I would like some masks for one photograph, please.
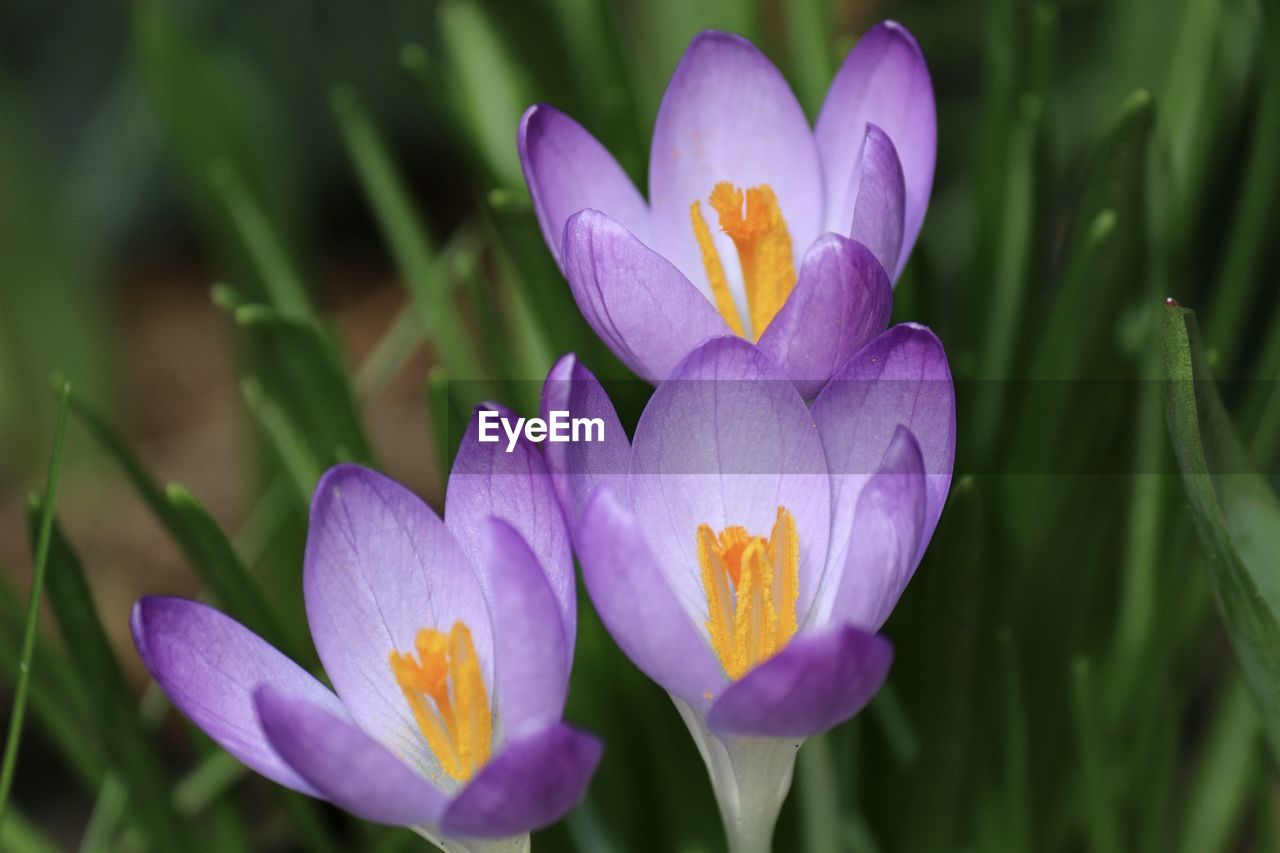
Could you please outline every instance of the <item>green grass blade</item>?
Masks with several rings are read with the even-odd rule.
[[[302,279],[264,212],[256,201],[231,162],[220,157],[209,166],[209,181],[227,210],[229,218],[254,265],[271,303],[285,317],[302,322],[314,323],[318,321]]]
[[[457,405],[451,390],[450,378],[444,368],[436,367],[429,372],[427,383],[426,402],[441,478],[446,478],[452,467],[454,455],[467,421]]]
[[[1257,704],[1273,750],[1280,756],[1280,644],[1280,504],[1264,480],[1252,470],[1214,386],[1202,348],[1194,312],[1171,304],[1164,312],[1163,336],[1167,389],[1166,408],[1169,430],[1200,541],[1208,560],[1210,582],[1215,591],[1219,612],[1232,640],[1238,660]]]
[[[140,496],[176,543],[201,579],[231,615],[271,642],[278,644],[285,643],[285,636],[259,585],[237,553],[227,536],[193,495],[180,485],[174,484],[162,489],[110,423],[75,394],[70,397],[70,410],[98,443],[115,460]]]
[[[1003,678],[1002,692],[1004,744],[1003,776],[1000,782],[1001,819],[1002,833],[1007,842],[1003,850],[1032,850],[1032,831],[1030,735],[1020,665],[1020,655],[1015,634],[1006,627],[997,634],[997,644]]]
[[[804,848],[812,853],[841,853],[841,810],[838,783],[828,735],[822,734],[808,739],[797,757],[797,767]]]
[[[209,178],[209,166],[220,159],[229,162],[277,234],[292,237],[297,231],[297,211],[293,199],[294,185],[286,146],[275,143],[289,139],[279,120],[284,114],[255,70],[184,26],[178,6],[161,0],[143,0],[129,6],[132,17],[132,61],[147,96],[150,116],[161,131],[165,152],[174,163],[191,204],[222,263],[238,276],[251,277],[256,267]]]
[[[59,749],[64,760],[86,790],[96,790],[107,770],[106,757],[98,743],[84,740],[83,733],[92,718],[92,710],[68,658],[51,640],[47,631],[40,631],[34,656],[40,659],[39,673],[31,677],[29,702],[35,722],[44,729]],[[25,609],[0,569],[0,629],[0,668],[11,684],[17,683],[21,669],[21,632],[25,618]]]
[[[241,384],[242,395],[250,412],[276,451],[296,488],[299,498],[305,503],[309,500],[323,472],[323,468],[311,451],[306,441],[290,421],[283,409],[267,396],[260,382],[256,378],[250,377],[243,380]]]
[[[293,643],[286,641],[286,635],[278,618],[270,606],[260,586],[238,554],[229,538],[208,511],[189,491],[179,484],[169,484],[165,491],[173,524],[182,547],[203,581],[233,617],[271,643],[300,661]]]
[[[54,521],[49,540],[47,581],[48,599],[66,644],[77,651],[72,660],[95,706],[98,736],[104,745],[114,768],[129,789],[128,806],[155,848],[170,850],[184,849],[187,842],[183,828],[169,802],[170,784],[164,770],[165,760],[144,734],[134,701],[95,606],[81,563]],[[34,541],[45,501],[34,496],[27,516]]]
[[[473,149],[479,152],[491,179],[500,186],[523,187],[524,181],[515,143],[520,116],[533,99],[529,96],[525,70],[513,61],[514,54],[503,42],[480,4],[466,0],[447,0],[439,5],[439,27],[449,85],[446,104],[455,114]]]
[[[263,393],[288,420],[313,457],[325,468],[342,460],[372,464],[372,451],[366,436],[346,368],[331,337],[316,327],[288,319],[270,307],[261,305],[245,305],[235,310],[233,316],[248,345],[250,368]]]
[[[1280,159],[1275,156],[1276,139],[1280,137],[1280,54],[1268,49],[1263,54],[1264,76],[1258,96],[1259,105],[1247,162],[1242,175],[1241,196],[1229,228],[1226,254],[1213,289],[1214,297],[1207,331],[1208,339],[1221,354],[1222,368],[1229,372],[1235,368],[1246,337],[1240,333],[1262,280],[1259,267],[1271,236],[1271,223],[1275,222],[1277,189],[1280,185]]]
[[[1108,771],[1109,760],[1106,746],[1105,727],[1092,667],[1088,658],[1078,658],[1071,664],[1071,679],[1075,734],[1080,762],[1081,780],[1079,794],[1089,849],[1101,853],[1118,853],[1122,849],[1116,821],[1112,776]]]
[[[1181,834],[1180,853],[1197,853],[1208,850],[1227,850],[1238,835],[1241,823],[1251,802],[1256,780],[1262,777],[1259,719],[1251,697],[1244,681],[1233,672],[1227,679],[1210,722],[1202,753],[1198,757],[1191,774],[1191,788],[1184,811],[1186,818]]]
[[[58,853],[61,849],[53,840],[48,837],[16,809],[11,809],[2,825],[0,823],[0,848],[11,853]]]
[[[1018,348],[1027,284],[1034,242],[1032,229],[1035,217],[1035,148],[1044,107],[1038,99],[1028,96],[1023,99],[1013,127],[1009,147],[1008,176],[1002,206],[1003,213],[994,268],[989,321],[978,360],[978,378],[992,380],[1006,380],[1013,377],[1012,368]],[[1003,382],[995,381],[988,394],[984,394],[974,432],[987,439],[984,456],[991,451],[996,440],[1004,407]]]
[[[832,4],[827,0],[794,0],[784,6],[790,75],[797,97],[811,120],[815,119],[836,70],[835,59],[830,40],[834,27]]]
[[[1154,440],[1142,440],[1135,450],[1137,472],[1133,479],[1124,556],[1124,569],[1116,624],[1115,649],[1105,672],[1107,678],[1105,703],[1107,720],[1115,720],[1123,714],[1139,686],[1146,684],[1151,676],[1149,663],[1143,659],[1156,635],[1157,618],[1161,605],[1159,563],[1162,552],[1163,512],[1171,485],[1162,468],[1168,451],[1165,443]],[[1163,387],[1145,370],[1139,394],[1136,430],[1138,436],[1159,436],[1163,416]],[[1153,339],[1147,366],[1158,372],[1160,354]]]
[[[430,338],[438,360],[456,377],[471,377],[481,361],[467,333],[466,326],[453,301],[445,265],[435,252],[425,225],[418,213],[384,142],[353,89],[341,85],[331,92],[331,105],[348,152],[366,195]]]
[[[1135,295],[1130,283],[1137,279],[1147,224],[1145,206],[1149,145],[1154,125],[1154,105],[1149,93],[1140,90],[1129,97],[1090,165],[1067,245],[1064,278],[1033,354],[1033,378],[1078,378],[1090,357],[1104,359],[1108,352],[1093,337],[1079,334],[1082,317],[1114,314]]]
[[[6,741],[3,763],[0,767],[0,827],[2,827],[12,787],[30,687],[31,670],[37,634],[38,616],[47,568],[55,505],[60,478],[66,431],[70,385],[64,385],[54,435],[45,490],[46,498],[39,518],[33,566],[32,585],[25,618],[18,674]]]

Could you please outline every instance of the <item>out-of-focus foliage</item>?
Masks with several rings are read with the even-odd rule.
[[[389,474],[420,454],[447,471],[461,413],[491,397],[532,414],[539,379],[555,355],[572,350],[608,382],[630,426],[646,396],[588,330],[540,236],[517,163],[514,132],[526,104],[546,100],[584,122],[644,188],[650,131],[665,81],[692,35],[707,26],[753,38],[788,76],[810,117],[855,37],[880,17],[898,18],[916,35],[931,66],[939,103],[939,167],[922,239],[895,294],[895,319],[925,322],[940,334],[959,384],[958,476],[937,537],[886,630],[898,649],[889,685],[862,716],[804,747],[776,849],[884,851],[1188,851],[1276,849],[1278,788],[1265,738],[1277,743],[1279,551],[1273,494],[1280,451],[1280,243],[1271,238],[1280,207],[1280,11],[1275,0],[903,0],[899,2],[719,0],[381,0],[375,3],[142,0],[127,4],[72,3],[56,14],[35,0],[15,0],[0,10],[0,347],[0,474],[29,486],[39,477],[52,418],[46,375],[56,366],[76,384],[69,450],[94,448],[123,472],[210,598],[313,665],[299,599],[303,510],[319,471],[342,458],[371,462],[370,410],[424,346],[433,366],[422,393],[420,442],[377,454]],[[103,631],[128,614],[96,610],[87,589],[99,555],[76,546],[80,530],[54,527],[46,588],[53,619],[42,619],[30,683],[28,741],[53,761],[22,759],[0,844],[11,850],[84,849],[414,849],[415,836],[362,823],[255,778],[170,714],[154,690],[137,700]],[[256,441],[244,459],[254,507],[236,530],[222,530],[192,488],[161,482],[122,436],[118,392],[130,381],[118,352],[122,288],[131,261],[175,253],[193,259],[238,347],[234,367]],[[620,655],[584,597],[567,718],[605,737],[606,757],[581,809],[534,840],[538,850],[721,850],[721,828],[700,759],[668,699]],[[341,252],[372,256],[403,285],[403,308],[365,358],[355,360],[319,286]],[[25,611],[7,573],[0,585],[0,673],[16,683]],[[1205,334],[1163,299],[1169,295],[1198,311]]]

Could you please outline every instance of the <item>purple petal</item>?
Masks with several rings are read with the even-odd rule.
[[[798,615],[806,613],[823,571],[830,524],[830,483],[820,440],[806,404],[785,374],[760,349],[738,337],[709,340],[689,354],[655,393],[639,421],[634,438],[629,483],[632,510],[674,594],[697,625],[707,619],[707,601],[697,556],[696,531],[703,522],[716,531],[738,524],[754,535],[770,535],[780,505],[795,518],[800,548]]]
[[[567,649],[558,604],[534,553],[510,524],[498,519],[490,519],[485,561],[489,573],[495,633],[495,698],[501,727],[506,738],[516,738],[560,720],[566,698],[572,649]]]
[[[542,232],[555,258],[560,262],[565,222],[574,214],[588,208],[604,211],[643,242],[650,241],[649,211],[644,199],[610,153],[577,122],[550,106],[539,104],[529,108],[522,117],[518,135],[518,146],[521,163]]]
[[[482,549],[490,517],[499,517],[513,526],[534,551],[558,600],[568,648],[571,652],[576,629],[576,591],[568,529],[541,452],[522,435],[508,454],[508,441],[502,426],[496,425],[497,442],[480,442],[480,411],[492,411],[514,424],[518,418],[508,409],[491,405],[476,408],[457,452],[446,491],[445,516],[447,526],[481,570],[482,585],[489,587]]]
[[[936,155],[936,119],[932,84],[924,58],[912,34],[895,22],[883,22],[863,35],[838,71],[827,94],[814,130],[827,187],[827,229],[842,231],[849,224],[842,214],[851,208],[849,192],[857,183],[855,172],[859,160],[860,144],[869,123],[879,126],[892,141],[902,166],[906,194],[903,241],[897,265],[888,271],[895,279],[914,245],[925,215],[933,179]]]
[[[893,658],[892,645],[883,637],[846,625],[819,633],[800,633],[781,651],[732,684],[711,708],[707,719],[711,729],[722,734],[761,737],[804,737],[822,732],[856,715],[882,686]]]
[[[584,509],[578,547],[584,583],[599,616],[616,643],[638,668],[669,692],[701,707],[724,686],[726,677],[703,632],[697,628],[671,590],[635,519],[606,487],[593,494]]]
[[[928,496],[917,562],[936,525],[950,485],[955,451],[955,399],[951,376],[941,343],[928,328],[909,323],[890,328],[858,352],[839,370],[813,403],[813,416],[821,435],[831,472],[835,501],[832,518],[852,519],[862,488],[879,467],[899,425],[906,427],[918,442],[923,459]],[[832,530],[830,567],[843,566],[849,531],[848,525],[838,525]]]
[[[876,632],[887,619],[914,572],[923,528],[927,497],[923,463],[919,446],[907,428],[899,426],[877,472],[862,490],[853,519],[848,554],[834,597],[830,621],[855,625]]]
[[[588,498],[597,486],[607,483],[619,493],[625,493],[625,477],[629,465],[630,443],[607,394],[594,375],[582,365],[572,353],[562,357],[549,372],[541,394],[540,415],[548,420],[552,411],[567,411],[575,418],[599,418],[603,423],[604,441],[556,443],[544,444],[544,454],[562,507],[572,533]]]
[[[793,257],[798,259],[820,231],[823,201],[821,169],[813,136],[803,112],[782,75],[747,39],[721,32],[704,32],[695,38],[675,70],[658,110],[651,149],[649,183],[654,247],[671,261],[706,294],[711,291],[691,224],[690,207],[695,202],[706,202],[715,184],[725,180],[743,189],[767,184],[774,190],[793,243]],[[716,230],[715,238],[727,275],[739,279],[737,256],[731,240]],[[714,214],[704,203],[704,215],[714,225]]]
[[[868,124],[857,171],[859,183],[851,195],[853,207],[850,237],[869,248],[885,269],[896,276],[903,238],[905,190],[903,173],[893,144],[880,128],[872,124]]]
[[[811,399],[816,395],[835,371],[855,352],[887,327],[892,309],[892,287],[884,269],[866,246],[837,234],[825,234],[816,241],[805,256],[795,289],[759,341],[760,348],[783,367],[804,398]]]
[[[518,835],[553,824],[574,808],[582,798],[603,752],[602,743],[595,737],[563,724],[557,724],[521,740],[508,743],[452,801],[441,820],[441,830],[449,836],[469,838],[504,838]]]
[[[421,500],[399,484],[375,472],[353,465],[341,465],[330,470],[319,482],[312,504],[304,571],[304,594],[309,623],[319,656],[340,697],[359,726],[429,776],[440,773],[438,760],[425,742],[388,662],[391,651],[412,652],[418,631],[430,627],[447,633],[456,620],[468,625],[488,688],[493,685],[493,650],[489,611],[475,568],[447,528]]]
[[[269,743],[259,723],[251,695],[260,684],[269,683],[302,697],[340,717],[346,713],[337,697],[297,664],[233,619],[205,605],[185,599],[147,596],[136,603],[131,616],[131,630],[144,664],[172,703],[228,752],[254,770],[279,784],[315,796],[318,792],[281,759]]]
[[[728,334],[730,329],[713,305],[681,272],[666,259],[644,245],[619,224],[598,211],[589,210],[572,216],[565,228],[564,257],[565,273],[578,306],[593,329],[629,368],[652,383],[660,382],[689,350],[707,337]]]
[[[438,820],[446,802],[446,796],[382,745],[346,720],[311,702],[266,684],[255,692],[254,699],[261,726],[272,746],[286,762],[324,798],[358,817],[379,823],[406,826]]]

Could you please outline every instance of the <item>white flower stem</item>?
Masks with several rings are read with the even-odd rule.
[[[529,853],[531,846],[530,835],[525,835],[511,838],[496,840],[473,839],[461,840],[443,837],[432,826],[411,827],[409,828],[445,853]]]
[[[782,805],[790,788],[797,752],[804,739],[720,738],[709,730],[702,715],[682,700],[672,697],[706,764],[725,829],[730,853],[769,853],[775,826]]]

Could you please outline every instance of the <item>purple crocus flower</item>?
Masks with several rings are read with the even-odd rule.
[[[830,728],[858,712],[879,689],[891,664],[891,645],[878,633],[915,570],[936,525],[949,487],[956,439],[953,387],[943,348],[929,329],[901,324],[878,336],[845,363],[809,408],[783,371],[761,349],[735,336],[711,339],[694,348],[656,389],[628,443],[606,394],[590,373],[568,355],[553,368],[544,390],[544,407],[602,419],[615,439],[601,445],[555,444],[548,458],[567,515],[574,521],[575,544],[590,597],[614,640],[640,669],[670,693],[706,761],[734,851],[767,850],[777,812],[789,787],[796,750],[805,737]]]
[[[647,203],[607,150],[577,122],[547,105],[534,105],[524,115],[517,138],[523,169],[545,239],[566,276],[579,307],[595,331],[634,372],[656,384],[695,345],[708,337],[734,334],[758,343],[810,399],[845,360],[888,326],[893,287],[919,234],[930,194],[936,157],[936,121],[931,80],[918,44],[902,26],[886,21],[864,35],[837,72],[813,129],[781,74],[750,42],[736,35],[710,31],[696,37],[679,63],[663,97],[653,131]]]
[[[141,658],[165,694],[201,729],[250,768],[287,787],[323,799],[367,820],[412,828],[450,852],[528,850],[528,832],[558,820],[580,800],[602,753],[598,739],[561,723],[576,628],[575,593],[568,535],[540,454],[522,443],[513,454],[473,440],[462,444],[448,486],[444,522],[419,498],[381,474],[353,465],[339,465],[325,474],[314,492],[305,557],[304,592],[310,630],[333,691],[245,627],[210,607],[185,599],[149,597],[137,602],[131,628]]]

